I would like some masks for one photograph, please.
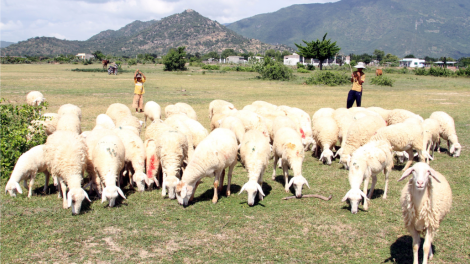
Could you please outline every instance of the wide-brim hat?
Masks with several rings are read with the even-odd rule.
[[[359,69],[360,68],[365,69],[366,68],[364,63],[362,62],[360,62],[355,66],[354,67]]]

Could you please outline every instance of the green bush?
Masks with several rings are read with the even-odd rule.
[[[280,80],[285,81],[289,80],[293,78],[293,73],[292,69],[284,65],[280,62],[275,61],[268,57],[265,57],[264,60],[258,62],[254,64],[253,69],[260,74],[260,78],[264,79],[273,80]]]
[[[127,64],[131,66],[133,65],[137,65],[137,60],[135,59],[129,59],[128,61],[127,59]]]
[[[303,64],[299,62],[296,64],[298,70],[299,69],[305,69],[305,65],[303,65]]]
[[[310,73],[310,71],[304,68],[298,68],[297,71],[299,73]]]
[[[99,68],[91,68],[83,69],[75,68],[77,69],[73,69],[70,71],[85,72],[107,72],[107,69]]]
[[[416,68],[412,71],[414,71],[415,75],[427,75],[430,73],[424,68]]]
[[[468,68],[461,68],[454,73],[458,76],[465,76],[470,77],[470,66],[466,67]]]
[[[307,70],[311,71],[315,70],[315,66],[312,64],[308,64],[307,66]]]
[[[168,52],[166,56],[163,57],[164,71],[179,71],[186,70],[186,69],[185,65],[186,61],[184,57],[186,56],[185,47],[183,46],[181,47],[176,48],[178,49],[172,49]]]
[[[189,64],[189,66],[198,67],[204,67],[202,66],[207,65],[203,63],[198,61],[191,61]]]
[[[45,106],[30,106],[26,104],[21,106],[17,106],[7,103],[2,97],[0,106],[1,110],[1,124],[0,135],[1,141],[0,145],[1,149],[1,167],[0,172],[2,180],[9,178],[19,157],[24,153],[33,147],[42,144],[44,144],[47,138],[44,131],[41,127],[36,128],[36,130],[33,134],[27,127],[31,125],[31,121],[40,119],[39,111],[45,107],[47,107],[47,102]],[[29,134],[33,135],[29,141],[25,138]]]
[[[219,65],[215,65],[205,64],[206,65],[202,66],[202,69],[209,70],[219,70],[220,68],[220,66]]]
[[[381,76],[377,76],[371,79],[371,84],[373,84],[381,86],[388,86],[392,87],[394,81],[386,76],[380,75]]]
[[[328,71],[321,71],[316,74],[306,79],[306,83],[308,84],[319,85],[326,85],[331,86],[344,85],[350,83],[350,77],[347,75],[341,73]]]
[[[454,75],[454,72],[450,70],[444,68],[438,67],[430,67],[429,70],[429,75],[439,77],[449,77]]]

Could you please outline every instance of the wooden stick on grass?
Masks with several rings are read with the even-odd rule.
[[[321,196],[323,195],[312,194],[308,194],[306,195],[302,195],[302,198],[318,198],[323,200],[328,201],[332,198],[332,195],[328,196],[330,197]],[[286,200],[296,198],[296,196],[290,196],[282,198],[282,200]]]

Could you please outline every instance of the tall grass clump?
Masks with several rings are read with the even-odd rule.
[[[454,73],[458,76],[463,76],[470,77],[470,66],[466,68],[461,68]]]
[[[371,84],[382,86],[388,86],[392,87],[394,81],[386,76],[380,75],[381,76],[377,76],[371,79]]]
[[[279,62],[275,61],[268,57],[261,61],[256,63],[253,67],[254,70],[260,74],[260,78],[265,79],[272,80],[276,80],[287,81],[293,78],[293,73],[292,69],[291,69]]]
[[[439,77],[449,77],[454,75],[454,72],[450,70],[444,68],[438,67],[431,67],[430,66],[428,75]]]
[[[220,68],[220,66],[216,65],[214,65],[206,64],[201,67],[201,68],[207,70],[219,70]]]
[[[324,85],[333,86],[344,85],[350,83],[350,77],[344,74],[336,72],[326,71],[322,71],[306,79],[306,83],[308,84],[317,85]]]

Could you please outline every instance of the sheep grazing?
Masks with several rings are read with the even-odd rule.
[[[64,114],[59,116],[59,120],[58,121],[56,130],[59,131],[68,131],[80,134],[82,133],[80,122],[80,120],[78,116],[74,114]]]
[[[147,118],[149,118],[151,122],[152,122],[157,119],[161,119],[161,108],[159,104],[153,101],[149,101],[145,104],[144,109],[144,127],[146,127]]]
[[[175,114],[168,118],[169,119],[178,119],[184,123],[191,133],[192,140],[192,144],[194,148],[208,135],[208,131],[197,121],[191,118],[184,114]]]
[[[376,76],[380,76],[384,74],[383,73],[382,69],[376,69]]]
[[[263,134],[266,138],[270,138],[270,134],[267,126],[265,122],[267,120],[261,116],[257,114],[250,111],[245,110],[242,110],[238,111],[233,115],[241,120],[244,126],[246,131],[249,130],[257,130],[263,133]]]
[[[388,119],[386,120],[388,125],[391,125],[404,122],[407,119],[413,117],[420,119],[422,121],[424,121],[422,117],[411,112],[407,110],[401,109],[394,109],[389,112]]]
[[[280,129],[284,127],[289,127],[298,132],[300,136],[300,130],[297,124],[290,118],[286,116],[279,116],[274,119],[272,128],[271,133],[271,138],[272,142],[274,140],[274,136],[277,132]]]
[[[368,210],[368,200],[371,199],[377,180],[377,174],[383,171],[385,176],[385,183],[383,199],[387,198],[388,180],[389,174],[393,167],[393,157],[391,151],[391,145],[386,141],[382,140],[380,141],[373,141],[366,144],[357,149],[353,154],[349,171],[349,181],[351,188],[342,199],[344,203],[348,198],[351,205],[351,213],[356,214],[358,210],[358,204],[364,197],[364,210]],[[370,177],[372,177],[372,184],[369,194],[366,196]],[[360,191],[360,185],[364,180],[364,191]]]
[[[214,115],[213,115],[210,121],[210,127],[211,131],[212,131],[217,128],[219,128],[221,123],[223,119],[229,116],[229,115],[221,113],[219,113]]]
[[[332,117],[335,110],[332,108],[322,108],[318,110],[312,115],[312,123],[314,119],[321,117]]]
[[[217,99],[218,100],[213,100],[209,105],[209,119],[212,120],[213,116],[217,114],[222,114],[226,116],[227,116],[236,112],[237,110],[233,104],[226,101]],[[212,128],[211,126],[211,130],[213,130]]]
[[[239,145],[242,141],[246,131],[242,121],[237,117],[231,116],[230,116],[223,118],[220,124],[220,128],[224,128],[229,129],[236,134],[237,141]]]
[[[262,190],[263,176],[269,161],[271,150],[269,143],[261,132],[254,130],[248,130],[246,133],[241,143],[240,152],[241,161],[248,172],[249,181],[244,184],[239,194],[245,191],[248,193],[248,205],[252,206],[254,205],[256,193],[258,193],[259,200],[262,200],[265,195]]]
[[[38,106],[44,102],[46,101],[46,99],[42,93],[38,91],[32,91],[27,94],[26,99],[27,104],[33,106]]]
[[[197,115],[194,109],[188,104],[180,102],[179,102],[174,105],[176,106],[180,109],[181,113],[183,113],[187,115],[190,118],[197,121]]]
[[[22,193],[22,190],[19,184],[19,182],[23,180],[25,184],[27,179],[30,179],[28,197],[29,199],[32,195],[32,189],[37,172],[43,172],[45,175],[45,181],[44,192],[48,193],[47,192],[49,178],[49,174],[44,156],[44,145],[39,145],[32,148],[26,152],[21,155],[16,163],[13,171],[8,182],[7,183],[5,189],[5,193],[9,192],[10,196],[16,197],[16,193]]]
[[[316,142],[315,150],[317,150],[317,145],[322,151],[319,160],[327,164],[327,165],[331,165],[334,154],[332,150],[336,144],[338,137],[339,129],[335,121],[332,117],[318,117],[312,121],[312,128],[314,141]]]
[[[340,161],[341,165],[342,164],[347,168],[349,167],[350,159],[353,152],[361,146],[367,143],[372,136],[381,128],[385,127],[385,121],[380,117],[375,115],[373,116],[367,116],[359,119],[352,122],[348,129],[346,139],[343,138],[341,149],[342,149]]]
[[[82,114],[81,110],[78,106],[71,104],[65,104],[61,106],[58,111],[58,115],[61,116],[67,114],[72,114],[76,115],[79,119],[81,122]]]
[[[430,118],[438,121],[440,128],[439,133],[440,137],[447,141],[448,150],[450,154],[454,157],[459,157],[462,148],[458,141],[458,138],[456,133],[454,120],[451,116],[444,112],[440,111],[436,111],[431,114]],[[438,148],[439,151],[439,145]]]
[[[232,173],[233,169],[237,163],[237,157],[238,147],[235,135],[232,131],[222,128],[218,128],[211,132],[199,145],[196,149],[192,158],[186,168],[181,179],[176,188],[176,194],[179,205],[187,206],[189,201],[193,199],[198,183],[203,177],[211,177],[215,176],[214,185],[214,195],[212,201],[215,204],[218,200],[218,192],[223,188],[224,172],[225,168],[229,167],[228,176],[228,181],[226,194],[230,197],[230,189]]]
[[[424,138],[424,142],[427,146],[426,150],[429,154],[432,150],[432,154],[431,156],[434,160],[434,150],[436,146],[438,146],[439,142],[439,138],[440,126],[438,121],[434,119],[430,118],[424,120],[423,125]],[[426,158],[427,163],[429,164],[429,158]]]
[[[192,135],[193,135],[192,131],[190,129],[180,117],[179,119],[179,115],[177,115],[166,119],[165,122],[167,124],[174,129],[182,133],[187,137],[188,145],[188,159],[189,161],[192,157],[194,152],[194,140]]]
[[[272,179],[275,180],[276,172],[276,166],[279,159],[281,159],[285,183],[285,191],[289,192],[290,187],[294,184],[295,194],[297,198],[302,198],[302,188],[305,183],[309,189],[310,188],[308,182],[302,175],[302,165],[304,157],[304,150],[300,135],[294,130],[288,127],[283,128],[279,129],[275,135],[273,145],[274,161],[274,165]],[[288,180],[288,170],[289,166],[293,170],[294,176],[289,182]]]
[[[156,153],[156,141],[160,139],[163,133],[168,130],[172,130],[174,129],[162,121],[159,120],[154,122],[146,129],[145,134],[145,140],[144,144],[146,152],[146,169],[147,175],[146,182],[149,187],[154,183],[155,183],[157,187],[160,187],[159,180],[158,182],[157,176],[159,172],[160,164],[159,158]]]
[[[79,214],[83,200],[86,199],[91,202],[85,190],[81,187],[83,176],[86,166],[87,147],[84,141],[78,134],[68,131],[57,131],[50,136],[49,136],[44,147],[44,156],[51,173],[54,177],[58,177],[63,195],[63,208],[72,207],[72,214]],[[70,192],[66,193],[67,187],[68,187]]]
[[[126,105],[119,103],[114,103],[109,106],[106,112],[106,116],[107,114],[113,121],[116,125],[125,117],[130,116],[132,115],[130,110]]]
[[[378,114],[386,121],[388,120],[389,115],[391,111],[392,110],[387,110],[380,107],[368,107],[367,110],[372,111]]]
[[[140,135],[142,124],[143,122],[138,119],[137,117],[133,116],[125,116],[127,117],[123,117],[116,125],[116,127],[128,128],[131,127],[133,128],[131,129],[137,136],[141,136]]]
[[[420,233],[425,234],[425,240],[423,246],[423,264],[432,259],[433,255],[431,244],[439,228],[440,223],[445,216],[450,210],[452,203],[452,191],[445,177],[425,163],[419,162],[412,167],[406,170],[398,181],[401,181],[412,174],[412,177],[402,190],[400,199],[405,226],[410,233],[413,239],[413,263],[418,264],[418,251],[420,244]]]
[[[304,111],[298,108],[285,106],[279,106],[279,109],[284,112],[290,118],[295,122],[296,122],[299,128],[302,140],[302,142],[304,146],[304,150],[307,151],[309,146],[313,144],[314,143],[311,124],[311,120],[309,115]]]
[[[93,163],[96,174],[100,177],[101,181],[105,186],[102,193],[102,203],[109,199],[109,206],[113,207],[116,199],[120,194],[125,200],[126,198],[121,189],[115,185],[118,179],[120,172],[124,165],[125,155],[125,149],[123,144],[119,137],[115,135],[108,135],[110,136],[105,136],[100,139],[93,150]]]
[[[108,115],[104,114],[99,114],[96,119],[95,128],[98,127],[104,128],[107,129],[114,129],[115,127],[115,125],[113,121]]]

